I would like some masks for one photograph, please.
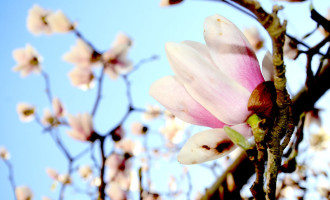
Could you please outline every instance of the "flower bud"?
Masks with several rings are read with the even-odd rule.
[[[275,113],[276,113],[276,90],[273,82],[269,81],[267,81],[259,84],[252,92],[248,102],[248,110],[254,112],[252,113],[256,113],[259,117],[266,118],[273,118]]]

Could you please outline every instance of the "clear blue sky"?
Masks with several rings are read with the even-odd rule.
[[[15,178],[17,185],[30,185],[35,195],[35,199],[40,199],[43,194],[54,198],[58,196],[50,191],[51,180],[45,173],[45,168],[51,166],[62,172],[66,170],[64,159],[56,146],[47,134],[43,134],[41,128],[35,123],[21,123],[16,112],[16,106],[18,102],[27,102],[37,106],[37,111],[42,115],[44,107],[50,107],[44,91],[44,81],[40,75],[32,75],[23,79],[11,70],[15,63],[12,57],[12,51],[17,48],[23,48],[28,42],[44,57],[43,68],[50,76],[52,93],[61,99],[70,113],[90,111],[94,100],[95,90],[84,92],[72,87],[66,74],[74,67],[62,61],[61,56],[75,44],[75,36],[71,34],[44,35],[37,37],[28,32],[26,28],[26,18],[29,9],[36,3],[45,8],[56,10],[60,9],[68,16],[70,20],[78,22],[78,29],[98,50],[103,51],[108,49],[117,33],[121,31],[126,33],[134,39],[133,47],[129,53],[129,57],[135,62],[155,54],[160,55],[160,60],[147,64],[137,71],[132,80],[134,101],[136,107],[143,107],[148,103],[156,103],[148,94],[148,88],[152,82],[165,75],[172,73],[166,59],[164,48],[165,42],[172,41],[193,40],[203,42],[203,22],[206,17],[217,13],[226,17],[242,28],[257,24],[254,20],[226,5],[221,3],[196,1],[188,1],[176,6],[168,8],[160,8],[158,0],[147,0],[141,1],[123,0],[119,1],[109,0],[83,1],[75,0],[43,1],[18,0],[14,1],[2,1],[1,5],[0,20],[1,33],[0,42],[0,81],[0,108],[1,112],[0,129],[0,146],[5,146],[11,154],[11,160],[14,166]],[[122,102],[124,95],[122,81],[112,81],[105,77],[104,97],[95,119],[95,128],[103,134],[117,123],[126,107]],[[291,34],[300,36],[314,28],[314,23],[309,20],[307,16],[302,15],[308,8],[307,3],[303,3],[299,8],[283,14],[284,17],[292,17],[294,21],[294,26],[288,30]],[[13,193],[7,180],[8,172],[4,164],[0,161],[0,199],[13,199]],[[304,80],[304,66],[293,66],[287,70],[300,75],[289,81],[293,91],[297,91]],[[74,147],[73,152],[77,152],[81,147],[80,143],[71,141],[63,131],[62,135],[66,142]],[[320,0],[315,6],[324,14],[330,5]],[[271,1],[264,1],[265,6],[270,9]],[[266,40],[266,48],[270,49],[270,42]],[[261,51],[260,58],[265,53]],[[263,32],[264,38],[268,37]],[[285,4],[290,9],[289,5]]]

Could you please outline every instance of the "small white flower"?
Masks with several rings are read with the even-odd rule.
[[[35,73],[39,73],[41,70],[41,64],[42,59],[41,57],[33,47],[29,44],[27,44],[25,48],[23,48],[17,49],[13,51],[13,57],[17,63],[17,64],[13,69],[14,71],[18,71],[20,72],[22,77],[26,77],[28,75],[33,72]]]
[[[132,40],[126,35],[122,33],[119,33],[116,38],[112,45],[111,49],[106,52],[102,54],[102,58],[106,65],[105,66],[105,72],[111,79],[115,79],[121,74],[126,74],[132,70],[133,66],[131,61],[127,59],[127,53],[132,44]]]
[[[170,119],[166,119],[165,126],[160,129],[160,132],[164,135],[166,139],[175,144],[177,144],[181,142],[183,138],[183,134],[186,127],[186,123],[176,118],[168,118]]]
[[[80,113],[76,116],[68,115],[68,122],[70,126],[72,129],[66,132],[71,136],[71,137],[77,140],[83,141],[87,141],[91,139],[93,132],[93,126],[92,117],[89,113],[85,113],[81,114]]]
[[[62,183],[63,184],[71,184],[72,182],[71,178],[69,174],[60,174],[58,177],[58,181]]]
[[[0,158],[4,159],[5,160],[9,160],[10,158],[10,154],[6,148],[4,147],[0,147]]]
[[[90,166],[88,165],[83,165],[85,166],[81,166],[79,167],[79,171],[78,171],[80,176],[85,179],[89,178],[92,174],[93,172]]]
[[[58,180],[59,174],[55,169],[50,168],[46,168],[46,172],[49,177],[54,180]]]
[[[34,118],[35,111],[35,107],[29,104],[25,103],[20,103],[18,104],[16,109],[18,114],[19,114],[19,117],[22,122],[29,122],[33,120]]]
[[[52,32],[50,27],[46,21],[46,17],[52,12],[43,8],[38,5],[34,5],[29,11],[29,13],[27,19],[27,29],[32,33],[36,35],[39,35],[43,33],[48,34],[49,34]]]
[[[65,33],[70,31],[74,28],[73,27],[71,23],[62,11],[61,12],[60,10],[50,14],[46,17],[46,21],[50,27],[53,32],[61,33]]]
[[[82,40],[83,39],[78,38],[75,46],[72,46],[70,51],[63,55],[63,60],[78,66],[76,67],[89,68],[93,65],[91,64],[95,64],[93,55],[94,51],[92,47]]]
[[[147,105],[146,110],[143,114],[142,117],[144,120],[151,120],[156,118],[160,116],[161,112],[160,108],[159,106]]]
[[[112,183],[108,188],[107,186],[106,193],[110,198],[110,199],[115,200],[125,200],[127,199],[126,194],[120,187],[118,184],[114,183]]]
[[[52,101],[52,103],[54,114],[56,117],[60,117],[64,115],[64,108],[61,102],[58,98],[54,98]]]
[[[16,187],[15,191],[16,199],[19,200],[32,200],[33,196],[33,194],[29,187],[25,186],[20,186]]]
[[[88,68],[75,67],[72,71],[70,71],[68,75],[70,79],[72,85],[77,87],[83,90],[87,90],[93,88],[94,84],[94,76],[92,71]]]

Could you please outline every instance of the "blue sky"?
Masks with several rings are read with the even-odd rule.
[[[71,64],[63,62],[61,58],[75,43],[75,36],[71,34],[64,34],[33,36],[26,28],[26,19],[28,11],[35,3],[43,7],[54,10],[60,9],[67,15],[69,19],[78,23],[78,30],[100,51],[107,50],[118,32],[125,32],[134,39],[133,47],[129,53],[129,58],[135,63],[154,54],[159,55],[161,59],[147,64],[133,74],[132,81],[134,102],[137,107],[144,107],[148,103],[157,103],[148,94],[149,85],[159,78],[172,73],[166,59],[164,44],[169,41],[193,40],[203,42],[203,21],[208,16],[217,13],[228,18],[241,28],[257,25],[254,20],[224,4],[215,2],[187,1],[182,4],[168,8],[159,8],[159,1],[155,0],[134,1],[126,0],[117,1],[111,0],[82,1],[76,0],[66,1],[62,0],[56,1],[34,1],[27,0],[23,1],[6,1],[1,3],[0,22],[1,31],[0,44],[0,81],[0,99],[1,121],[0,146],[5,146],[11,153],[11,160],[14,166],[15,178],[17,185],[28,185],[33,189],[36,199],[40,199],[42,195],[57,197],[49,191],[51,180],[44,172],[46,167],[50,166],[65,172],[66,167],[64,158],[48,135],[42,133],[41,127],[34,123],[21,123],[16,112],[16,106],[18,102],[26,102],[36,105],[38,111],[41,115],[45,107],[50,107],[44,91],[44,81],[40,75],[33,75],[23,78],[11,70],[15,63],[12,57],[12,51],[17,48],[23,48],[28,42],[44,57],[43,69],[49,74],[53,95],[60,98],[70,113],[91,111],[96,90],[84,92],[71,86],[67,74],[73,68]],[[104,95],[95,119],[95,126],[98,131],[104,133],[117,124],[126,106],[122,101],[125,96],[122,80],[113,81],[105,77]],[[293,6],[283,3],[289,10],[282,13],[283,17],[291,19],[288,30],[291,34],[301,36],[314,28],[315,24],[303,12],[308,10],[308,3],[303,3],[293,10]],[[296,92],[304,81],[304,67],[300,64],[304,62],[304,57],[296,64],[288,62],[288,73],[292,73],[289,83],[292,91]],[[7,167],[0,161],[0,198],[11,200],[13,196],[7,177]],[[80,143],[71,141],[63,131],[63,137],[67,143],[74,146],[73,153],[82,147]],[[330,6],[324,1],[314,3],[321,13],[326,14],[326,8]],[[321,38],[318,33],[308,41],[312,42]],[[263,1],[270,11],[272,1]],[[271,49],[269,40],[266,40],[265,49]],[[261,59],[265,51],[263,49],[258,55]],[[268,39],[263,31],[263,36]]]

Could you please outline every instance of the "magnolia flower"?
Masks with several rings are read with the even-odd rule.
[[[40,35],[42,33],[50,34],[52,32],[50,27],[46,20],[46,17],[52,12],[43,8],[38,5],[34,5],[29,11],[27,19],[27,29],[32,33],[36,35]]]
[[[58,177],[58,179],[57,179],[60,183],[65,184],[71,184],[72,182],[71,178],[69,174],[59,174]]]
[[[64,114],[64,108],[61,102],[58,98],[53,98],[52,102],[53,112],[54,110],[54,115],[58,118],[63,116]]]
[[[92,88],[94,86],[93,79],[94,81],[94,76],[92,71],[88,68],[75,67],[68,75],[70,79],[72,85],[73,85],[80,88],[80,89],[85,90]]]
[[[38,73],[41,71],[41,67],[40,62],[41,64],[42,59],[41,57],[33,47],[29,44],[27,44],[25,48],[23,48],[17,49],[13,51],[13,57],[17,63],[17,67],[16,65],[13,69],[14,71],[18,71],[20,72],[22,77],[26,77],[28,75],[33,72]]]
[[[123,152],[128,153],[131,155],[138,155],[142,150],[142,146],[138,141],[134,141],[129,139],[123,139],[115,144],[117,148],[121,149]]]
[[[252,92],[260,83],[264,82],[264,78],[261,73],[260,66],[252,48],[240,30],[233,24],[224,17],[218,15],[214,15],[206,18],[204,25],[204,37],[206,45],[197,42],[189,41],[185,41],[181,43],[166,43],[166,50],[169,62],[176,76],[168,76],[161,79],[154,83],[150,89],[150,94],[177,117],[189,123],[213,128],[196,134],[190,138],[178,154],[178,160],[184,164],[194,164],[216,159],[233,150],[234,145],[226,134],[223,128],[226,125],[248,137],[252,136],[251,129],[245,122],[251,114],[247,107],[249,98]],[[271,61],[268,60],[271,56],[265,56],[265,69],[271,69]],[[265,73],[265,78],[270,79],[272,72]]]
[[[72,129],[66,132],[71,136],[71,137],[77,140],[83,141],[87,141],[92,139],[93,133],[94,133],[93,128],[92,116],[88,113],[79,114],[76,116],[68,115],[68,122],[70,126]]]
[[[43,33],[47,34],[56,33],[65,33],[70,31],[74,29],[73,25],[71,23],[61,10],[59,11],[53,12],[49,10],[44,9],[37,5],[34,5],[29,11],[29,13],[27,19],[27,27],[30,32],[36,35],[39,35]]]
[[[102,54],[103,61],[105,62],[105,72],[111,79],[115,79],[121,74],[126,74],[132,70],[133,66],[131,61],[127,59],[127,53],[132,43],[131,39],[126,35],[122,33],[119,33],[116,38],[112,45],[111,49],[106,52]]]
[[[86,179],[91,176],[93,172],[90,166],[88,165],[83,165],[85,166],[80,166],[78,172],[81,177],[85,179]]]
[[[54,180],[58,180],[59,174],[55,169],[50,168],[46,168],[46,172],[49,177]]]
[[[143,114],[142,117],[144,120],[151,120],[156,118],[160,116],[161,112],[160,107],[152,105],[147,105],[146,110]]]
[[[19,117],[22,122],[28,122],[33,120],[34,118],[35,111],[35,107],[29,104],[25,103],[20,103],[18,104],[16,109],[18,114],[19,114]]]
[[[160,129],[160,132],[164,135],[166,139],[175,144],[177,144],[181,142],[183,138],[182,138],[184,131],[185,127],[185,123],[182,121],[176,118],[168,118],[167,120],[166,118],[165,126]]]
[[[19,186],[15,188],[15,192],[16,198],[18,200],[32,200],[33,196],[33,194],[29,187],[25,186]]]
[[[63,33],[65,33],[70,31],[74,28],[73,27],[71,23],[62,11],[56,11],[56,12],[49,14],[46,18],[46,22],[49,26],[50,27],[52,32]]]
[[[45,109],[44,111],[43,118],[41,120],[42,124],[47,126],[48,125],[54,125],[56,121],[56,118],[54,117],[49,109]]]
[[[164,7],[169,6],[175,4],[181,3],[183,0],[161,0],[160,2],[160,6]]]
[[[111,184],[108,188],[107,186],[106,193],[108,197],[109,195],[110,199],[115,200],[126,200],[127,198],[125,191],[122,190],[119,185],[115,183],[111,183]]]
[[[133,122],[131,125],[131,132],[134,134],[138,135],[142,135],[146,133],[148,131],[148,127],[144,126],[142,123],[138,122]]]
[[[6,148],[4,147],[0,147],[0,158],[4,159],[5,160],[9,160],[10,158],[10,154]]]
[[[78,38],[75,46],[72,46],[70,51],[63,55],[62,59],[77,66],[78,67],[86,68],[90,68],[92,65],[97,63],[98,59],[92,47],[82,40],[83,39]]]
[[[259,32],[257,28],[255,27],[249,27],[251,28],[244,29],[243,33],[251,45],[255,52],[256,51],[257,51],[263,47],[264,40],[261,37]]]

